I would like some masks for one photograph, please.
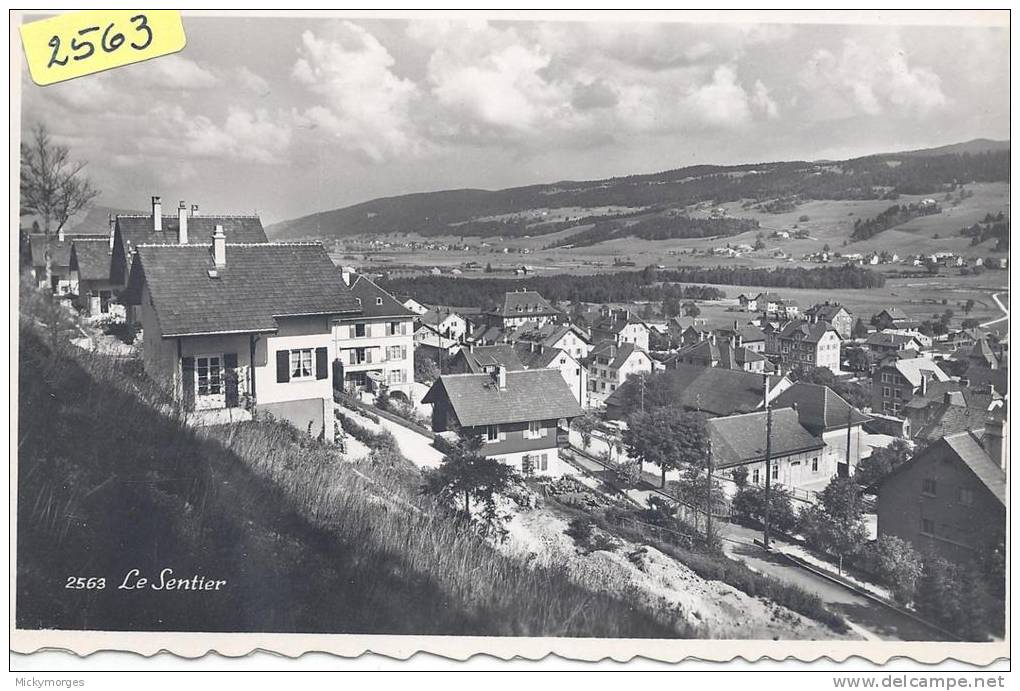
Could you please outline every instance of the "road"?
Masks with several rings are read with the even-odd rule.
[[[754,570],[818,595],[828,608],[843,615],[858,634],[874,640],[930,641],[943,639],[937,632],[911,618],[873,601],[848,588],[810,571],[792,564],[781,556],[766,552],[759,546],[754,544],[754,539],[761,539],[761,533],[736,524],[720,521],[719,526],[724,552],[732,558],[741,561]],[[618,484],[615,475],[600,463],[575,452],[571,455],[575,465],[591,476],[612,486]],[[647,498],[655,492],[649,489],[626,489],[625,494],[641,506],[646,505]]]
[[[1009,316],[1009,312],[1008,307],[1004,305],[999,296],[1002,295],[1008,295],[1008,291],[1005,292],[993,293],[991,297],[998,307],[1004,314],[1004,316],[980,324],[981,327],[986,327],[1008,320]]]
[[[915,641],[944,640],[938,633],[914,620],[879,604],[808,570],[792,565],[780,556],[768,553],[753,543],[754,539],[761,539],[761,533],[735,524],[723,524],[724,550],[731,558],[740,560],[754,570],[799,587],[820,597],[827,607],[843,615],[859,633],[873,639]]]

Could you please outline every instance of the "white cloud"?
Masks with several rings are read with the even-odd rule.
[[[769,90],[761,80],[756,80],[754,87],[754,93],[752,99],[752,104],[756,110],[764,114],[770,118],[774,118],[778,117],[778,105],[771,96]]]
[[[749,122],[751,117],[747,93],[737,81],[736,72],[731,66],[723,65],[715,69],[710,82],[696,88],[685,100],[685,104],[692,118],[702,124],[710,126],[729,127],[741,126]]]
[[[403,155],[418,155],[427,148],[427,142],[422,139],[412,118],[413,104],[419,96],[418,88],[413,81],[399,77],[391,70],[395,61],[385,47],[369,32],[358,25],[345,21],[340,24],[330,37],[320,37],[308,30],[302,34],[299,58],[293,69],[293,78],[322,100],[321,104],[306,109],[297,115],[301,125],[317,128],[333,137],[343,148],[364,154],[375,162]]]
[[[852,39],[845,39],[838,55],[824,48],[816,51],[800,73],[800,81],[804,88],[815,93],[816,109],[833,117],[847,117],[855,112],[873,116],[892,111],[904,114],[925,115],[948,104],[948,99],[943,91],[940,77],[927,67],[910,65],[906,52],[894,35],[866,43]]]
[[[133,88],[140,88],[154,90],[183,89],[188,90],[212,88],[221,85],[221,79],[214,72],[179,54],[172,54],[119,69],[114,72]]]
[[[237,83],[245,90],[261,95],[268,93],[271,89],[268,81],[260,75],[244,66],[235,69],[234,76]]]

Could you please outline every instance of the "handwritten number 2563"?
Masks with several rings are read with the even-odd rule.
[[[74,54],[73,60],[78,61],[86,59],[95,53],[95,45],[92,40],[84,39],[86,35],[100,30],[101,26],[90,26],[79,30],[76,37],[71,39],[71,50]],[[132,42],[128,45],[137,50],[143,50],[151,44],[153,39],[153,33],[145,15],[139,14],[130,18],[136,32],[145,36],[141,43]],[[100,47],[104,52],[111,53],[123,45],[126,39],[122,33],[113,31],[114,23],[108,24],[101,35]],[[68,63],[69,56],[59,57],[61,42],[59,36],[53,35],[47,44],[54,50],[46,67],[63,66]]]

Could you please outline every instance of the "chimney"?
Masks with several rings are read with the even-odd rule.
[[[153,228],[154,231],[162,231],[162,210],[161,199],[158,195],[151,198],[152,204]]]
[[[178,244],[188,244],[188,217],[186,203],[182,200],[179,204],[178,213],[179,230],[178,231]]]
[[[212,236],[213,254],[214,263],[217,268],[221,268],[226,266],[226,239],[222,225],[216,224],[215,231]]]
[[[920,391],[921,395],[926,395],[928,382],[927,379],[927,375],[922,374],[920,384]]]
[[[193,217],[198,213],[199,207],[197,204],[192,204],[190,207],[190,212],[188,216]]]
[[[993,413],[985,422],[984,436],[983,440],[986,454],[1006,472],[1008,465],[1008,446],[1005,442],[1008,433],[1002,416]]]
[[[114,240],[116,224],[116,219],[112,212],[109,216],[109,247],[112,252],[114,244]]]
[[[506,378],[507,374],[506,366],[499,364],[496,367],[495,376],[498,387],[500,391],[506,390],[507,386]]]

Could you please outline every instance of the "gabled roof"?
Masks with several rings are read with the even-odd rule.
[[[869,335],[865,343],[870,346],[882,346],[897,347],[917,340],[914,336],[896,333],[877,332]]]
[[[572,332],[581,340],[588,344],[589,338],[582,330],[572,324],[557,324],[549,322],[539,326],[536,322],[529,321],[514,330],[513,339],[518,340],[540,343],[547,347],[555,347],[567,334]]]
[[[975,360],[979,360],[990,367],[998,364],[999,360],[985,338],[981,337],[976,340],[967,357]]]
[[[361,307],[361,316],[368,317],[386,317],[403,318],[412,317],[416,314],[402,305],[396,298],[363,275],[358,275],[353,281],[350,287],[350,291]]]
[[[915,387],[919,386],[923,377],[927,377],[929,381],[936,382],[948,381],[950,377],[933,361],[929,358],[919,357],[893,360],[882,364],[894,368]]]
[[[208,243],[217,225],[221,225],[228,243],[267,243],[268,239],[259,217],[243,215],[195,215],[187,218],[189,244],[197,244]],[[149,215],[117,215],[115,222],[115,233],[120,236],[126,258],[129,257],[134,248],[142,244],[176,244],[178,240],[179,220],[176,214],[162,215],[162,230],[156,232],[153,228],[153,217]]]
[[[468,370],[472,373],[483,373],[486,366],[501,365],[511,371],[519,371],[527,368],[518,356],[514,346],[507,344],[479,346],[461,348],[455,358],[463,359]]]
[[[333,315],[358,313],[360,308],[320,243],[316,243],[226,244],[226,266],[214,269],[210,245],[141,245],[137,247],[126,295],[131,304],[139,304],[143,285],[148,288],[163,337],[216,333],[272,332],[278,329],[276,317],[307,315]]]
[[[637,317],[629,310],[611,310],[609,314],[601,314],[599,318],[593,324],[592,329],[617,334],[621,332],[628,326],[632,324],[636,324],[647,327],[643,320]]]
[[[893,477],[937,454],[944,450],[949,451],[950,455],[971,471],[974,475],[1004,507],[1006,503],[1006,481],[1005,472],[987,453],[973,432],[963,431],[938,439],[913,456],[909,461],[900,465],[879,483],[879,489]]]
[[[981,431],[989,414],[987,409],[967,406],[962,399],[962,394],[958,393],[950,395],[958,398],[950,402],[940,402],[930,408],[928,418],[924,425],[912,435],[915,440],[931,442],[946,436],[968,431]]]
[[[892,320],[906,320],[910,318],[898,307],[892,307],[884,309],[878,313],[880,315],[884,313]]]
[[[479,374],[443,375],[433,385],[422,400],[423,403],[436,403],[444,398],[448,399],[460,425],[467,427],[577,417],[583,413],[559,371],[552,369],[536,369],[506,372],[506,389],[500,390],[492,374]]]
[[[111,257],[112,253],[108,236],[95,238],[75,238],[72,243],[69,265],[71,269],[77,271],[80,280],[91,281],[110,280]]]
[[[635,353],[639,353],[645,355],[650,361],[651,358],[644,350],[631,343],[626,343],[618,345],[610,341],[606,341],[596,346],[591,352],[589,357],[594,361],[598,362],[613,369],[618,369]]]
[[[832,326],[824,322],[810,323],[800,320],[794,320],[785,325],[779,334],[780,338],[800,340],[810,343],[817,343],[829,331],[836,333]]]
[[[846,427],[848,423],[852,426],[862,424],[871,418],[850,405],[848,402],[827,386],[803,382],[798,382],[778,395],[772,404],[777,407],[792,407],[797,410],[802,424],[814,433],[819,434],[823,432]]]
[[[846,312],[849,316],[850,312],[844,306],[838,303],[818,303],[805,310],[805,314],[814,318],[826,321],[830,321],[839,315],[840,312]]]
[[[498,316],[507,317],[554,315],[561,313],[536,291],[505,292],[503,303],[492,312]]]
[[[28,238],[32,264],[36,268],[46,267],[46,252],[48,246],[51,258],[52,266],[59,267],[69,267],[72,243],[76,239],[102,239],[109,242],[109,235],[65,233],[64,240],[58,240],[56,233],[51,234],[48,243],[46,234],[29,234]]]
[[[711,418],[707,422],[712,448],[712,458],[716,468],[721,469],[764,460],[766,443],[767,411],[759,411],[745,414]],[[777,458],[824,448],[824,441],[810,432],[800,423],[797,411],[791,408],[778,408],[772,410],[771,457]]]
[[[463,319],[465,318],[452,308],[444,307],[432,307],[418,317],[423,322],[433,326],[437,326],[447,319],[453,316]]]
[[[673,369],[668,369],[653,375],[663,378],[673,404],[689,410],[700,410],[712,415],[728,415],[753,411],[763,406],[764,378],[762,374],[713,367],[679,364]],[[631,382],[625,382],[607,398],[606,405],[619,405],[629,397],[629,387],[634,386]],[[771,391],[781,380],[769,383]]]

